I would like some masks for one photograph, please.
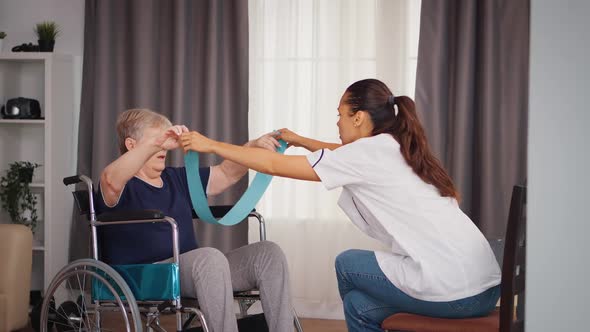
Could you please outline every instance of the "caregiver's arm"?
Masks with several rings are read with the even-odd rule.
[[[212,140],[194,131],[182,135],[181,140],[185,152],[192,150],[207,153],[214,153],[224,158],[235,162],[257,171],[267,174],[278,176],[311,181],[321,181],[310,165],[305,156],[296,156],[284,155],[263,149],[238,146]]]
[[[228,159],[227,159],[218,165],[211,167],[210,181],[208,186],[207,193],[210,196],[214,196],[223,192],[242,178],[247,173],[248,168],[240,164]],[[280,145],[276,139],[272,137],[272,133],[270,133],[260,137],[257,139],[247,142],[244,147],[259,148],[274,152]]]
[[[326,149],[333,150],[341,146],[341,144],[325,142],[309,138],[299,135],[292,131],[286,128],[281,129],[276,131],[279,133],[276,138],[282,139],[290,145],[298,147],[303,147],[309,151],[314,152],[321,149]]]
[[[155,136],[151,137],[146,137],[139,140],[135,140],[131,138],[126,138],[126,144],[128,151],[123,154],[117,159],[108,165],[101,174],[100,181],[100,187],[103,195],[104,201],[108,206],[113,206],[118,202],[120,195],[126,184],[145,164],[149,159],[157,153],[163,150],[171,150],[179,147],[178,138],[182,132],[189,132],[185,126],[177,125],[169,128]]]

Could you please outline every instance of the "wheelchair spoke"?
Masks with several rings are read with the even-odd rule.
[[[61,322],[66,321],[68,321],[68,317],[61,313],[59,310],[52,308],[50,314],[50,316],[52,311],[54,317],[57,317],[53,319],[52,318],[51,322],[56,325],[61,325],[70,327],[69,326]]]
[[[94,324],[94,320],[91,320],[88,314],[88,307],[86,303],[86,297],[85,299],[86,289],[86,275],[84,274],[82,278],[82,282],[80,282],[80,276],[78,273],[76,276],[78,280],[78,285],[81,286],[81,291],[79,296],[76,302],[80,311],[85,318],[86,323],[90,329],[90,331],[93,331],[97,330],[97,326]],[[80,304],[82,305],[80,308]]]

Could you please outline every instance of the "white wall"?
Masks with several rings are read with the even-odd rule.
[[[61,33],[56,42],[55,52],[83,56],[84,5],[84,0],[2,0],[0,3],[0,31],[4,31],[8,34],[4,41],[4,52],[10,51],[11,47],[27,42],[37,43],[36,37],[33,30],[36,23],[49,20],[54,21],[61,26]]]
[[[588,191],[590,187],[590,111],[589,107],[590,87],[590,2],[583,0],[556,1],[550,0],[531,0],[531,55],[528,172],[529,178],[527,264],[527,281],[526,330],[534,332],[549,331],[588,331],[588,318],[590,314],[590,215],[590,201]]]
[[[55,21],[60,27],[61,32],[56,41],[54,52],[57,53],[74,55],[75,67],[74,71],[75,109],[74,128],[72,128],[72,138],[74,142],[74,167],[77,162],[77,141],[78,133],[77,129],[81,91],[84,21],[85,0],[0,0],[0,31],[5,31],[8,36],[4,39],[2,52],[8,52],[15,46],[25,43],[38,44],[34,31],[35,24],[44,21]]]

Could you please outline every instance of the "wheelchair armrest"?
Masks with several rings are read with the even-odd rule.
[[[248,217],[254,217],[258,220],[259,224],[259,233],[261,242],[266,240],[266,228],[264,218],[260,214],[256,212],[256,209],[253,209],[250,213]],[[229,212],[233,207],[233,205],[220,205],[216,206],[209,206],[212,213],[213,217],[217,218],[221,218]],[[193,219],[200,219],[194,210],[192,211]]]
[[[233,207],[233,205],[219,205],[215,206],[210,206],[210,209],[214,218],[221,218],[229,212]],[[194,210],[192,211],[193,215],[193,219],[200,219]],[[253,209],[252,211],[253,213],[257,210]]]
[[[97,221],[104,222],[124,221],[143,220],[149,220],[153,219],[155,220],[162,219],[166,216],[162,211],[156,210],[137,210],[133,211],[122,211],[108,212],[101,214],[97,217]]]

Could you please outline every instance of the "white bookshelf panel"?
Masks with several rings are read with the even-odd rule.
[[[45,113],[45,91],[44,87],[45,73],[45,60],[29,60],[25,61],[0,61],[0,103],[4,104],[8,99],[22,97],[35,99],[40,102],[41,110],[41,116],[43,117]]]
[[[0,119],[0,125],[32,125],[30,124],[37,125],[44,125],[45,123],[46,122],[42,119]]]
[[[44,290],[44,256],[45,252],[42,250],[33,250],[32,253],[33,257],[32,264],[31,289],[32,290]]]
[[[23,125],[0,125],[0,173],[4,175],[10,164],[16,161],[28,161],[42,165],[34,170],[33,182],[43,184],[45,179],[44,170],[45,160],[44,156],[45,150],[44,143],[45,137],[44,131],[42,126]]]
[[[0,53],[0,104],[4,104],[9,99],[19,97],[31,98],[39,101],[43,120],[0,119],[0,171],[3,175],[11,162],[18,161],[28,161],[41,164],[35,171],[31,187],[38,200],[37,210],[39,217],[37,229],[34,234],[32,282],[32,290],[44,290],[58,270],[67,264],[70,228],[73,198],[62,182],[62,178],[74,174],[75,154],[73,133],[77,131],[74,122],[74,65],[72,56],[52,53]],[[0,209],[0,223],[10,222],[6,212]]]
[[[33,246],[35,246],[45,248],[46,243],[45,242],[45,230],[46,226],[45,224],[45,220],[41,218],[39,218],[37,224],[37,226],[34,233],[33,234]],[[38,208],[38,212],[40,211]]]

